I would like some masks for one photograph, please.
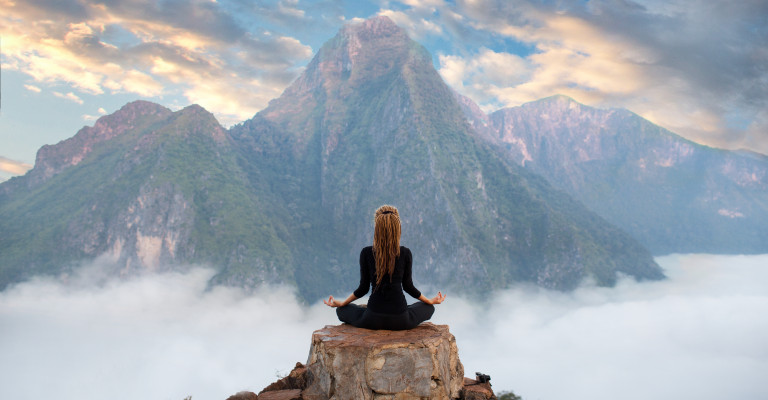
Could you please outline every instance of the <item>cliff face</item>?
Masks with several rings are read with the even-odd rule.
[[[571,289],[588,276],[603,285],[611,285],[620,271],[642,279],[658,279],[663,276],[647,251],[635,241],[535,175],[508,160],[508,156],[476,136],[462,114],[462,105],[433,68],[430,55],[387,18],[381,17],[345,27],[320,50],[299,79],[257,116],[227,131],[208,112],[194,105],[176,113],[144,101],[130,104],[67,141],[42,150],[35,171],[2,184],[0,198],[0,283],[5,285],[36,273],[59,273],[61,265],[106,254],[125,272],[190,263],[206,263],[220,269],[214,281],[252,287],[264,282],[294,283],[307,299],[314,300],[330,292],[345,292],[356,286],[358,251],[372,241],[372,213],[381,203],[399,206],[404,228],[402,242],[415,253],[415,281],[423,288],[426,282],[456,292],[480,292],[522,281],[559,289]]]
[[[425,399],[496,400],[489,381],[491,376],[476,373],[480,381],[463,377],[464,373],[455,339],[447,325],[435,325],[431,323],[424,323],[413,329],[405,331],[370,330],[357,328],[349,325],[327,326],[314,332],[306,366],[298,362],[289,375],[269,385],[256,395],[252,392],[239,392],[226,400],[342,400],[350,399],[373,400],[396,399]]]
[[[584,203],[587,207],[631,234],[657,254],[676,252],[761,253],[768,251],[768,192],[768,158],[757,154],[714,149],[691,142],[659,127],[626,110],[615,109],[605,110],[585,106],[563,96],[555,96],[518,107],[500,110],[487,117],[487,127],[478,126],[479,135],[490,142],[502,146],[511,160],[546,178],[551,183]],[[468,112],[470,119],[483,119],[476,113]]]
[[[425,323],[413,329],[404,331],[380,331],[357,328],[349,325],[329,326],[313,332],[311,346],[306,366],[307,370],[306,388],[301,392],[304,400],[348,399],[374,400],[395,397],[402,398],[439,399],[456,399],[460,397],[463,384],[464,369],[459,359],[459,353],[454,336],[449,332],[448,326]]]

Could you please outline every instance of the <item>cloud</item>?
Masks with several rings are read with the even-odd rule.
[[[4,11],[0,18],[0,34],[3,38],[3,67],[30,75],[38,89],[66,83],[75,96],[126,93],[146,97],[165,104],[197,103],[209,108],[226,126],[258,111],[294,81],[313,52],[306,43],[332,36],[341,21],[363,16],[361,9],[392,18],[415,38],[438,50],[443,75],[461,92],[475,99],[486,111],[562,93],[595,107],[624,107],[698,142],[726,148],[745,147],[768,154],[768,26],[764,23],[768,10],[766,1],[707,2],[643,0],[638,2],[601,0],[544,2],[532,1],[466,0],[453,2],[404,0],[383,2],[355,7],[332,1],[300,2],[295,0],[218,2],[205,0],[183,2],[116,0],[98,3],[75,1],[0,1]],[[510,77],[501,66],[477,61],[488,56],[510,60]]]
[[[277,9],[279,13],[290,16],[294,18],[300,18],[298,19],[304,18],[305,14],[304,10],[302,10],[296,7],[298,4],[298,0],[282,0],[278,2]]]
[[[768,345],[763,336],[768,327],[768,256],[726,256],[692,255],[659,258],[670,279],[661,282],[641,283],[623,279],[615,289],[586,287],[569,294],[524,287],[489,294],[485,303],[450,296],[437,310],[432,322],[451,325],[467,375],[480,371],[491,375],[495,391],[511,389],[525,398],[660,399],[764,398],[768,393],[763,381],[768,368]],[[241,390],[258,391],[275,379],[275,373],[287,373],[296,361],[306,362],[312,330],[337,323],[334,312],[321,304],[299,305],[288,287],[264,288],[250,295],[237,289],[220,287],[206,289],[213,271],[201,268],[114,281],[98,262],[80,269],[64,279],[38,278],[0,292],[0,372],[5,378],[0,390],[1,398],[32,398],[54,393],[61,399],[90,398],[224,398]]]
[[[69,92],[65,94],[58,92],[54,91],[53,94],[57,97],[71,101],[82,105],[83,104],[83,100],[72,92]]]
[[[671,279],[661,282],[641,284],[623,279],[615,289],[582,288],[572,293],[560,293],[531,288],[522,288],[494,294],[487,308],[481,309],[461,300],[447,318],[455,335],[466,371],[484,371],[490,374],[495,388],[509,388],[525,398],[557,399],[566,398],[614,399],[743,398],[763,398],[768,392],[761,381],[768,368],[768,343],[761,337],[768,325],[768,272],[764,267],[768,261],[768,255],[754,256],[675,255],[657,259]]]
[[[518,87],[529,80],[531,68],[530,62],[516,55],[483,48],[473,58],[465,58],[460,56],[443,54],[439,55],[440,66],[439,71],[444,80],[456,90],[480,103],[486,112],[495,111],[510,102],[509,97],[514,97],[518,95],[515,90],[507,90],[511,87]]]
[[[40,93],[41,91],[42,90],[38,87],[33,85],[25,84],[24,83],[24,87],[28,90],[36,93]]]
[[[411,38],[418,41],[428,35],[439,35],[443,32],[440,25],[432,21],[426,16],[415,15],[399,11],[385,9],[378,12],[379,15],[388,17],[397,25],[406,30]]]
[[[50,1],[5,3],[0,32],[3,36],[4,67],[26,73],[37,82],[47,84],[69,84],[77,92],[92,94],[117,93],[130,93],[149,98],[186,97],[188,101],[208,107],[223,121],[239,121],[244,116],[251,116],[269,102],[266,94],[279,94],[301,71],[299,65],[312,56],[312,49],[291,37],[274,34],[267,30],[250,31],[227,9],[215,2],[205,1],[179,2],[138,2],[119,0],[100,4],[63,3]],[[298,17],[301,12],[293,1],[282,1],[280,11]],[[203,92],[212,99],[195,97]],[[225,109],[212,108],[225,103]]]
[[[83,120],[88,121],[93,121],[97,120],[100,116],[107,114],[107,111],[103,108],[99,107],[97,111],[97,115],[83,114]]]
[[[296,361],[306,361],[312,329],[333,322],[335,314],[321,311],[319,306],[304,308],[296,303],[292,292],[285,288],[272,288],[249,296],[239,290],[221,287],[205,290],[213,271],[196,268],[186,272],[146,276],[118,282],[105,277],[97,266],[90,266],[70,277],[67,284],[48,279],[40,279],[0,292],[1,348],[4,355],[0,363],[0,371],[9,373],[0,389],[1,398],[33,398],[50,392],[63,399],[90,398],[134,399],[139,398],[180,399],[190,395],[194,398],[224,398],[241,390],[257,391],[276,379],[276,373],[286,374]]]
[[[0,156],[0,171],[8,174],[15,175],[23,175],[34,166],[29,164],[13,160]]]
[[[490,0],[465,1],[441,11],[442,15],[460,15],[460,23],[451,23],[449,18],[444,18],[444,23],[474,35],[497,35],[533,47],[532,53],[523,57],[532,70],[527,82],[492,80],[483,77],[480,63],[466,69],[463,77],[453,76],[485,109],[498,105],[512,106],[558,93],[565,94],[590,105],[628,108],[659,124],[699,142],[727,148],[748,147],[768,154],[768,122],[763,115],[768,105],[768,29],[763,22],[768,11],[766,2],[742,2],[732,8],[729,2],[692,3],[684,0],[668,2],[646,1],[637,3],[604,1],[544,3],[523,1],[514,3]],[[468,66],[486,49],[449,57]]]

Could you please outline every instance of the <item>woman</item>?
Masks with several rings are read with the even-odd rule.
[[[432,299],[426,298],[412,283],[412,255],[408,248],[399,246],[401,227],[397,208],[385,204],[375,211],[375,225],[373,245],[363,248],[360,254],[360,286],[343,301],[338,301],[331,296],[323,302],[330,307],[337,307],[337,315],[341,321],[357,327],[372,329],[403,330],[410,329],[431,318],[434,311],[434,304],[441,304],[446,297],[440,292]],[[350,303],[366,294],[371,286],[373,290],[366,308]],[[411,305],[407,305],[403,290],[420,301]]]

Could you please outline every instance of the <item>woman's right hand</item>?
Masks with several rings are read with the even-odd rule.
[[[342,304],[333,298],[332,294],[328,299],[323,301],[324,303],[330,307],[337,307],[342,306]]]

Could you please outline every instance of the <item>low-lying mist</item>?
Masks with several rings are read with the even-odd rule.
[[[613,288],[584,287],[568,294],[529,287],[518,287],[489,295],[488,304],[477,304],[451,295],[438,307],[432,322],[451,325],[467,377],[478,371],[490,374],[495,391],[513,390],[527,400],[544,399],[768,399],[768,338],[768,256],[675,255],[656,259],[669,277],[667,281],[638,283],[626,278]],[[290,370],[296,361],[306,362],[312,331],[337,322],[334,311],[321,303],[302,307],[291,290],[283,287],[264,288],[249,295],[236,288],[205,289],[213,271],[201,268],[118,280],[105,278],[98,263],[84,267],[65,282],[41,277],[0,292],[0,398],[121,399],[223,399],[243,389],[256,392]],[[332,293],[342,298],[349,293]]]

